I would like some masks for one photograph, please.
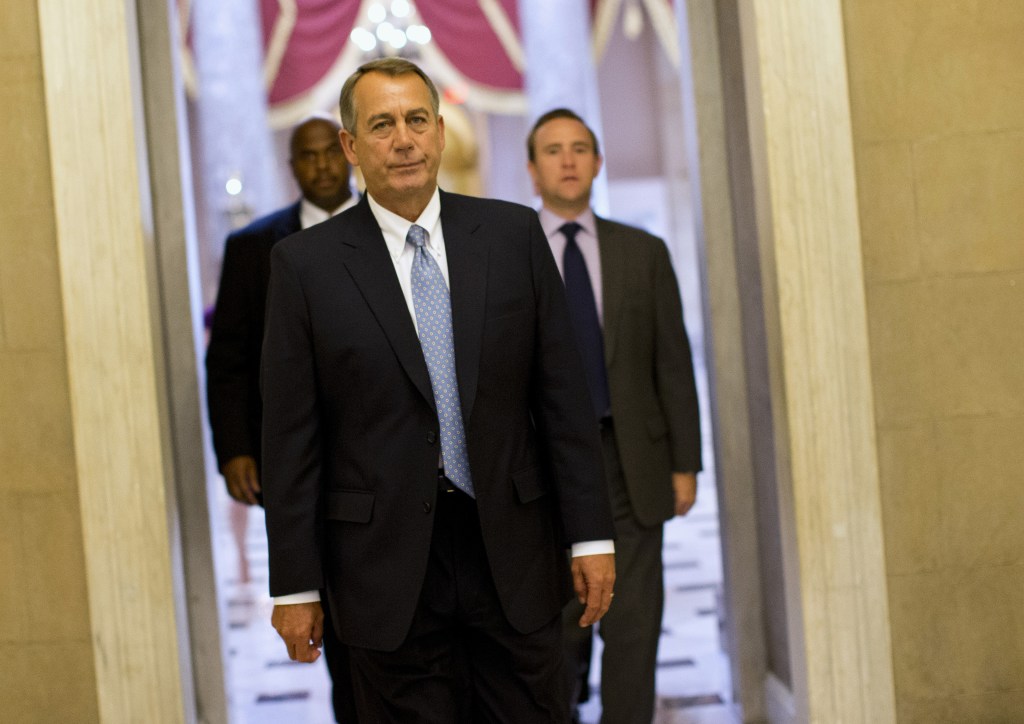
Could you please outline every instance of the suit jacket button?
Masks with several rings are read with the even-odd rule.
[[[437,438],[436,433],[430,430],[427,434],[427,442],[430,444],[436,443],[435,442]]]
[[[424,512],[428,514],[431,512],[432,508],[432,504],[429,502],[424,502],[423,504],[423,508]]]

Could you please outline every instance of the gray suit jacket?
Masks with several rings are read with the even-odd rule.
[[[671,482],[671,472],[696,472],[702,468],[699,415],[691,352],[683,318],[679,290],[664,241],[636,228],[597,217],[597,232],[601,257],[605,353],[616,441],[630,498],[637,519],[645,525],[657,525],[674,514],[674,494]]]

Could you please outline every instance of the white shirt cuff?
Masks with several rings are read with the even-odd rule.
[[[572,557],[576,557],[603,554],[614,554],[614,541],[610,539],[606,540],[586,541],[571,544],[571,553]]]
[[[572,557],[576,557],[603,554],[614,554],[614,540],[607,540],[588,541],[571,544]],[[287,605],[314,602],[320,601],[319,591],[310,591],[280,596],[272,598],[274,605]]]
[[[275,597],[273,599],[274,605],[288,605],[304,603],[316,602],[320,601],[319,591],[313,590],[314,591],[303,592]]]

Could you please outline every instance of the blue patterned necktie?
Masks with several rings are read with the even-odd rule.
[[[411,276],[413,299],[420,343],[428,369],[439,421],[443,464],[445,475],[455,486],[475,498],[469,466],[467,447],[456,374],[452,318],[449,290],[438,264],[425,248],[428,235],[426,229],[413,224],[407,234],[406,241],[415,247]]]
[[[584,364],[584,368],[597,420],[604,417],[610,413],[610,398],[604,354],[603,334],[597,312],[594,292],[583,255],[576,241],[576,235],[582,228],[577,222],[567,222],[558,229],[567,238],[563,259],[563,274],[571,320]]]

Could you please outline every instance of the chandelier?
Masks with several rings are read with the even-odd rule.
[[[408,0],[391,0],[391,3],[373,2],[366,9],[365,20],[351,31],[350,37],[353,43],[367,56],[383,57],[400,55],[404,57],[418,57],[419,47],[431,42],[431,33],[428,27],[418,22],[418,16],[412,3]]]

